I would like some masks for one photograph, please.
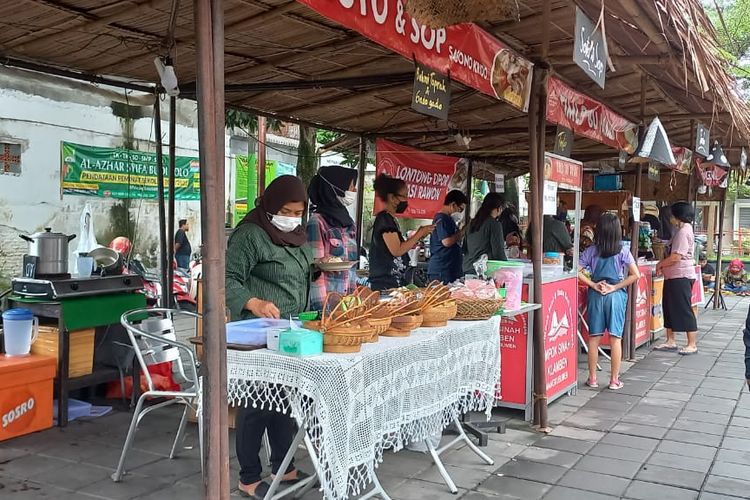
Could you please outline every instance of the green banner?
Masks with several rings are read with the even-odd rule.
[[[235,166],[236,170],[235,183],[234,224],[236,225],[255,206],[258,190],[257,159],[255,155],[245,156],[239,155],[235,157]],[[292,165],[279,162],[275,160],[267,160],[266,165],[265,182],[267,187],[274,178],[283,175],[296,175],[296,167]]]
[[[120,148],[106,148],[61,142],[62,194],[124,199],[155,199],[157,195],[156,154]],[[200,175],[198,158],[175,156],[175,200],[200,200]],[[168,180],[168,172],[169,160],[167,155],[163,155],[165,183],[165,196]]]

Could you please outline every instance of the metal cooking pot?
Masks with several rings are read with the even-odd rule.
[[[121,274],[123,262],[121,254],[115,250],[105,247],[98,247],[87,254],[94,259],[97,268],[97,272],[103,275],[116,275]]]
[[[37,232],[30,236],[20,235],[21,238],[29,242],[29,255],[38,257],[39,261],[36,267],[36,274],[41,275],[55,275],[68,273],[68,250],[69,242],[77,236],[75,235],[66,235],[62,233],[52,232],[51,228],[45,228],[44,232]]]

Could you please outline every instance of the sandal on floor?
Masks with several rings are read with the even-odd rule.
[[[297,475],[298,476],[294,479],[290,480],[282,480],[281,483],[282,485],[287,486],[293,485],[298,483],[310,477],[310,475],[301,471],[301,470],[296,469]]]
[[[599,386],[596,380],[588,379],[587,381],[586,379],[585,385],[591,388],[599,388]]]
[[[678,354],[685,356],[697,354],[699,349],[695,348],[694,350],[690,350],[687,348],[683,348],[679,349]]]
[[[611,381],[608,387],[611,390],[615,391],[623,388],[624,387],[624,383],[622,381],[618,380],[615,380]]]
[[[270,485],[262,481],[256,488],[254,494],[251,494],[238,487],[239,495],[246,498],[250,498],[259,500],[263,500],[266,494],[270,490]]]
[[[666,344],[665,342],[665,344],[661,344],[654,347],[653,350],[657,351],[661,351],[668,352],[678,351],[679,347],[675,344],[675,345]]]

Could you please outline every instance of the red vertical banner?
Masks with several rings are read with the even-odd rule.
[[[551,399],[564,392],[577,381],[577,326],[576,315],[577,311],[578,287],[577,278],[573,277],[566,279],[542,284],[542,315],[544,338],[547,398]]]
[[[528,328],[529,322],[528,313],[502,319],[500,330],[501,378],[500,390],[496,397],[506,403],[523,405],[527,403],[527,374],[529,369],[528,362],[528,352],[529,340]],[[524,282],[522,292],[522,301],[528,302],[529,285]]]
[[[651,297],[652,275],[650,266],[641,266],[639,269],[641,276],[637,283],[636,303],[635,306],[636,310],[635,331],[635,346],[641,346],[650,340],[651,308]]]

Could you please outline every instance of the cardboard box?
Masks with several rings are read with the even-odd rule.
[[[237,408],[229,406],[228,409],[228,427],[231,429],[235,429],[235,423]],[[197,417],[194,411],[190,411],[188,416],[188,420],[193,423],[197,423]]]
[[[95,334],[95,329],[87,329],[69,332],[69,356],[68,377],[73,378],[91,374],[93,369]],[[58,359],[59,337],[59,332],[57,327],[47,326],[40,326],[38,337],[31,347],[31,353],[51,357]]]
[[[55,358],[32,354],[27,356],[11,357],[0,355],[0,442],[9,439],[53,427],[53,383],[55,375],[56,363]]]

